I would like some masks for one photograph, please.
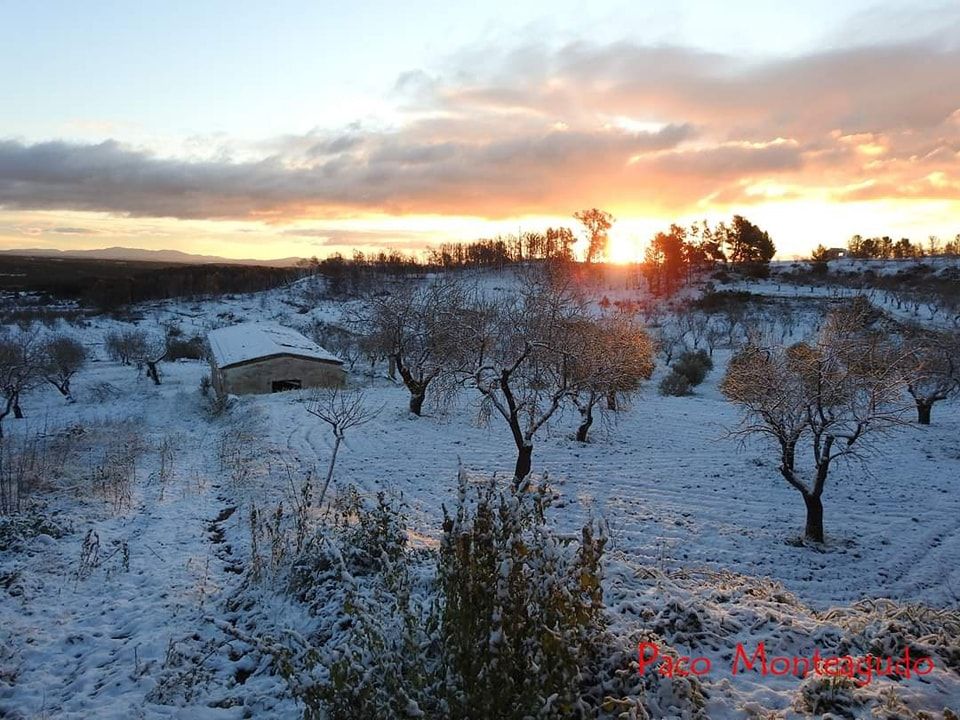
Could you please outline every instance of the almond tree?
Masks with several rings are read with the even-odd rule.
[[[770,438],[778,450],[781,476],[802,495],[806,508],[805,536],[808,540],[824,543],[822,498],[831,470],[840,459],[856,459],[872,437],[886,432],[902,422],[901,384],[897,358],[878,334],[861,332],[842,316],[834,316],[812,344],[799,343],[789,347],[763,347],[754,343],[744,347],[732,359],[720,387],[724,395],[743,409],[745,417],[738,433]]]
[[[580,414],[580,421],[575,439],[584,443],[593,424],[595,408],[606,397],[606,409],[617,410],[617,398],[631,395],[638,390],[643,380],[649,379],[655,367],[653,345],[648,336],[629,314],[621,313],[578,322],[571,336],[574,348],[570,365],[570,395]]]
[[[697,312],[686,307],[678,316],[677,321],[683,338],[689,337],[692,344],[692,349],[697,350],[704,339],[709,326],[709,317],[703,313]]]
[[[463,355],[458,372],[463,382],[477,390],[482,396],[480,419],[485,422],[494,414],[501,416],[508,425],[517,451],[514,482],[518,487],[531,471],[535,436],[551,419],[568,399],[574,387],[573,358],[578,347],[577,328],[589,320],[585,300],[575,292],[568,280],[557,277],[526,278],[516,295],[491,298],[478,295],[458,313],[458,345]]]
[[[21,330],[15,333],[0,335],[0,395],[2,399],[0,406],[0,437],[2,437],[2,422],[12,411],[18,420],[24,417],[20,404],[20,396],[41,381],[40,374],[42,359],[38,342],[38,332],[31,330]]]
[[[112,331],[106,335],[104,345],[109,357],[123,365],[131,365],[136,359],[145,353],[148,340],[147,334],[144,330],[134,329],[119,331]]]
[[[158,365],[167,355],[166,345],[162,338],[149,336],[144,333],[142,344],[138,344],[134,351],[132,359],[139,371],[145,368],[147,377],[153,381],[155,385],[161,385],[161,377]]]
[[[657,351],[662,355],[664,363],[667,365],[671,364],[675,355],[685,350],[684,334],[673,319],[668,318],[661,323],[655,334]]]
[[[947,399],[960,392],[960,341],[957,336],[914,326],[908,329],[903,338],[903,367],[907,390],[915,402],[919,424],[929,425],[931,421],[931,412],[933,404]]]
[[[87,354],[85,347],[76,339],[67,335],[57,335],[46,340],[43,345],[42,374],[45,380],[51,384],[66,398],[68,402],[72,402],[72,398],[70,384],[73,377],[86,364]]]
[[[455,282],[441,280],[422,286],[410,286],[400,287],[383,296],[374,298],[352,322],[358,326],[365,328],[374,346],[388,358],[410,393],[409,410],[420,417],[428,389],[442,384],[448,373],[450,360],[458,353],[452,330],[453,322],[452,314],[463,304],[461,287]],[[453,384],[446,384],[443,389],[450,390]]]

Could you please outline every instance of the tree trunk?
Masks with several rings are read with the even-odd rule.
[[[19,396],[18,394],[14,396],[12,407],[15,419],[24,419],[24,415],[21,408],[19,404]]]
[[[805,493],[804,498],[807,513],[806,515],[805,536],[808,540],[819,543],[824,543],[823,518],[823,507],[820,496]]]
[[[147,376],[157,385],[161,384],[157,368],[157,363],[149,361],[145,364],[147,364]]]
[[[918,423],[922,425],[931,425],[931,418],[932,402],[917,400],[916,403],[918,414]]]
[[[530,473],[532,465],[532,456],[533,446],[525,444],[518,449],[518,454],[515,469],[515,480],[518,481],[522,480]]]
[[[607,394],[607,409],[611,411],[618,411],[617,397],[615,392],[611,392]]]
[[[576,440],[580,442],[586,442],[589,430],[593,422],[592,408],[590,407],[581,412],[581,423],[577,429]]]
[[[12,408],[13,400],[10,396],[6,400],[5,407],[0,414],[0,438],[4,437],[3,436],[3,421],[9,414]]]
[[[422,407],[425,397],[425,393],[411,393],[409,404],[410,413],[411,412],[420,417],[422,413]]]
[[[335,433],[335,440],[326,478],[318,499],[317,506],[319,508],[321,507],[332,479],[335,467],[338,452],[341,442],[341,438],[339,434]]]

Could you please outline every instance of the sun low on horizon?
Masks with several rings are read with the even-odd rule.
[[[662,9],[643,3],[490,3],[466,9],[422,1],[402,8],[381,0],[344,7],[290,0],[271,8],[217,2],[152,5],[4,3],[0,23],[12,30],[0,51],[6,73],[0,92],[0,249],[91,249],[117,246],[255,259],[397,252],[422,256],[438,245],[565,226],[584,237],[573,213],[593,206],[614,214],[607,259],[618,263],[639,261],[650,238],[671,225],[743,215],[772,235],[780,258],[806,257],[815,245],[843,246],[852,235],[949,239],[960,230],[960,9],[935,3],[810,2],[790,9],[750,0],[725,5],[689,0]]]

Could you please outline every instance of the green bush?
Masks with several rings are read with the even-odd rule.
[[[303,704],[305,720],[382,719],[413,717],[532,719],[598,718],[604,700],[611,643],[601,589],[601,563],[606,539],[590,523],[576,538],[559,533],[545,520],[549,497],[545,488],[535,491],[501,489],[493,482],[470,487],[461,471],[458,503],[452,515],[445,511],[440,549],[410,548],[402,509],[380,494],[373,504],[345,491],[332,524],[324,527],[293,561],[285,592],[307,606],[320,625],[307,637],[294,632],[259,641],[273,657],[273,668],[287,681],[290,692]]]
[[[668,396],[686,396],[692,394],[692,387],[689,381],[686,377],[672,370],[661,381],[659,385],[659,391],[661,395]]]
[[[413,571],[423,569],[419,551],[408,547],[404,506],[379,492],[374,503],[366,502],[352,486],[344,487],[333,508],[334,517],[329,525],[316,528],[316,533],[292,559],[285,591],[307,607],[322,623],[311,637],[288,636],[271,648],[275,670],[287,681],[290,692],[303,704],[303,720],[348,720],[359,717],[382,720],[405,717],[443,717],[441,677],[436,656],[436,613],[428,597],[412,588],[421,581]]]
[[[545,487],[535,492],[499,492],[492,483],[477,491],[472,506],[467,504],[465,479],[461,472],[459,508],[453,517],[446,514],[440,552],[439,580],[443,605],[440,628],[449,694],[450,717],[512,719],[594,717],[602,699],[597,691],[608,637],[601,585],[601,562],[606,538],[596,534],[591,523],[583,527],[579,542],[560,536],[545,523],[547,499]]]
[[[701,384],[704,380],[707,374],[713,367],[713,362],[706,351],[702,350],[684,352],[675,362],[672,367],[672,371],[677,374],[686,378],[691,387]]]
[[[197,336],[187,339],[177,336],[171,334],[166,337],[165,344],[165,354],[164,359],[168,361],[175,361],[181,359],[203,360],[205,356],[205,343],[203,337]]]

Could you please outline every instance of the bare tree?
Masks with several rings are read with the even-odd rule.
[[[364,392],[335,388],[322,392],[307,409],[307,412],[323,421],[330,426],[334,436],[334,444],[325,480],[316,505],[321,506],[333,476],[338,452],[347,431],[370,422],[378,415],[382,408],[371,409],[366,406]]]
[[[720,387],[725,396],[742,407],[745,415],[739,432],[745,435],[757,435],[772,439],[780,453],[780,473],[787,482],[801,493],[806,506],[805,538],[820,543],[824,541],[822,497],[831,469],[839,459],[857,459],[871,437],[885,432],[902,422],[901,384],[897,359],[879,335],[861,332],[843,318],[833,317],[813,344],[798,343],[787,348],[750,345],[740,350],[731,361]],[[805,448],[809,453],[810,462],[806,474],[801,464]]]
[[[678,317],[678,323],[682,337],[689,337],[693,349],[699,349],[701,342],[703,342],[709,326],[709,317],[703,313],[685,309]]]
[[[932,406],[937,402],[943,401],[960,392],[960,342],[956,335],[912,326],[904,333],[902,361],[907,390],[915,402],[919,424],[930,425]]]
[[[683,333],[674,321],[667,319],[660,326],[656,331],[655,336],[657,350],[662,357],[665,365],[669,365],[673,360],[676,355],[686,349],[686,345],[683,338]]]
[[[142,333],[133,347],[131,359],[139,371],[146,370],[146,376],[157,385],[161,385],[161,376],[158,365],[167,355],[167,346],[162,338]]]
[[[145,331],[137,329],[119,331],[112,331],[105,336],[105,348],[110,359],[117,361],[124,365],[131,365],[146,352],[148,337]]]
[[[580,414],[580,421],[575,439],[584,443],[593,424],[595,408],[605,397],[607,410],[617,410],[617,396],[629,396],[638,390],[643,380],[650,379],[655,366],[653,344],[642,328],[627,313],[618,313],[598,319],[578,322],[571,334],[570,395]]]
[[[463,305],[463,291],[458,283],[448,280],[440,280],[421,286],[405,286],[396,289],[389,294],[372,299],[353,322],[366,329],[373,345],[388,358],[410,393],[409,410],[416,415],[421,416],[428,389],[432,386],[444,384],[443,390],[449,391],[454,387],[453,383],[442,383],[448,377],[451,358],[459,353],[453,330],[456,310]]]
[[[20,404],[20,396],[41,381],[40,371],[42,360],[38,339],[38,331],[31,329],[0,335],[0,393],[4,402],[0,406],[0,437],[2,437],[2,422],[12,411],[18,420],[24,417]]]
[[[518,293],[490,298],[479,295],[458,314],[458,344],[464,354],[458,374],[482,395],[480,419],[486,422],[494,412],[501,416],[508,425],[517,450],[514,481],[517,486],[530,474],[535,436],[551,419],[571,393],[571,370],[577,327],[590,320],[585,300],[575,292],[569,279],[559,276],[526,277]]]
[[[720,326],[725,336],[727,344],[732,347],[736,344],[741,332],[745,316],[745,310],[742,304],[736,303],[728,303],[723,309],[720,322]]]
[[[60,334],[47,339],[43,344],[42,373],[43,377],[59,391],[69,402],[73,400],[70,387],[73,376],[82,369],[86,362],[87,356],[86,348],[75,338],[64,334]]]
[[[725,336],[725,330],[722,325],[722,322],[716,318],[711,318],[704,337],[707,347],[709,355],[712,359],[715,350],[723,340]]]
[[[608,240],[608,231],[616,220],[611,213],[594,208],[575,212],[574,218],[581,222],[587,234],[588,244],[585,258],[587,263],[602,259],[607,252]]]

